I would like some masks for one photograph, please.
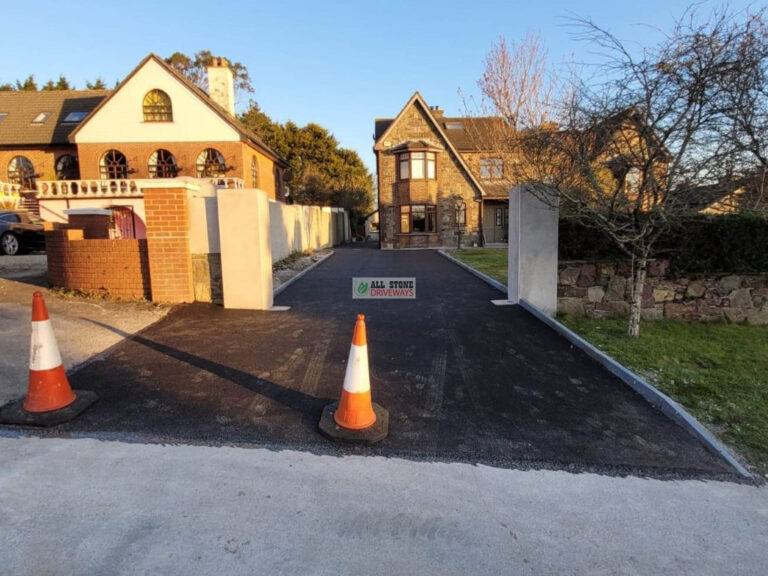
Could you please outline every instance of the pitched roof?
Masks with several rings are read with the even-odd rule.
[[[102,107],[151,59],[158,64],[183,85],[197,96],[204,103],[240,134],[240,136],[264,152],[279,164],[286,168],[289,167],[287,161],[265,144],[260,137],[247,128],[243,122],[229,113],[226,109],[214,102],[206,92],[190,81],[186,77],[155,54],[150,52],[112,92],[96,106],[91,115],[69,134],[71,139],[80,128],[88,122],[98,111]]]
[[[73,111],[89,114],[108,96],[110,90],[63,90],[61,91],[0,91],[0,115],[7,114],[0,122],[0,146],[17,146],[64,145],[69,144],[68,136],[80,123],[64,121]],[[43,112],[50,114],[43,122],[33,123],[34,119]]]
[[[482,147],[481,143],[488,140],[487,136],[492,133],[493,127],[504,120],[498,117],[441,117],[435,117],[435,121],[439,124],[445,136],[457,150],[466,152],[481,151]],[[378,141],[396,119],[376,119],[374,139]]]
[[[441,117],[437,119],[432,111],[418,91],[417,90],[401,110],[397,117],[393,119],[375,119],[374,150],[384,150],[383,142],[393,127],[404,114],[407,109],[411,106],[417,104],[419,105],[438,133],[446,142],[448,151],[453,154],[455,158],[468,176],[471,182],[482,195],[486,194],[485,189],[471,170],[460,153],[448,132],[454,131],[446,129],[445,125],[446,121],[451,121]]]

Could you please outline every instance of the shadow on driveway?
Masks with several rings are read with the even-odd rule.
[[[120,345],[108,359],[91,363],[71,377],[73,387],[96,390],[102,400],[74,422],[41,434],[82,435],[148,442],[251,445],[304,450],[328,454],[371,454],[419,459],[481,463],[502,467],[558,468],[665,477],[734,477],[719,458],[568,342],[519,307],[495,307],[490,302],[499,293],[432,251],[386,251],[345,247],[279,296],[276,304],[292,306],[289,312],[236,311],[200,304],[180,306],[162,320]],[[390,437],[372,448],[331,444],[316,432],[323,405],[339,397],[355,316],[359,312],[367,316],[373,399],[390,410]],[[417,280],[417,301],[351,300],[352,276],[414,276]]]

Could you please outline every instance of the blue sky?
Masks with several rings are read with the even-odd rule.
[[[284,1],[175,1],[83,2],[35,1],[4,3],[1,19],[0,52],[5,56],[0,71],[0,84],[34,74],[39,83],[62,74],[82,89],[86,81],[102,76],[110,86],[125,75],[150,51],[165,57],[176,51],[191,54],[203,48],[244,64],[251,74],[256,99],[264,111],[277,121],[316,122],[328,128],[344,146],[358,151],[371,170],[376,168],[371,148],[374,118],[395,116],[413,92],[418,89],[430,105],[439,105],[449,114],[461,114],[462,104],[457,89],[472,93],[482,72],[484,57],[493,42],[502,36],[517,41],[529,30],[539,31],[554,62],[573,56],[587,59],[586,47],[573,39],[568,17],[589,17],[629,42],[651,43],[659,37],[652,27],[667,28],[690,2],[674,0],[612,1],[459,1]],[[746,6],[747,2],[731,2],[732,9]],[[239,109],[246,105],[249,97],[239,98]],[[704,10],[720,4],[703,2]]]

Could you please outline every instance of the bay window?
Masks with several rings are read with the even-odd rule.
[[[424,204],[410,204],[400,206],[400,230],[402,234],[415,233],[432,233],[436,232],[436,206]]]
[[[415,151],[400,154],[398,158],[399,168],[399,180],[420,179],[427,179],[432,180],[436,179],[436,152]]]

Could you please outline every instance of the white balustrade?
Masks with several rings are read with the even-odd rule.
[[[136,181],[127,179],[121,180],[87,180],[37,181],[37,199],[76,198],[121,197],[143,197],[143,191]]]
[[[7,196],[11,196],[17,194],[21,191],[21,186],[17,184],[9,183],[0,181],[0,194]]]
[[[21,198],[20,199],[21,186],[19,185],[0,181],[0,208],[5,209],[14,209],[19,207]]]
[[[83,179],[75,180],[37,181],[37,199],[120,197],[143,197],[143,190],[142,185],[147,180],[122,179],[116,180]],[[220,177],[222,178],[202,178],[201,180],[214,183],[218,189],[244,189],[244,181],[239,178]],[[6,184],[10,187],[14,187],[18,193],[19,185]]]
[[[244,189],[244,180],[240,178],[226,177],[211,177],[207,178],[201,178],[199,179],[207,182],[211,182],[215,184],[217,188],[234,189]]]

